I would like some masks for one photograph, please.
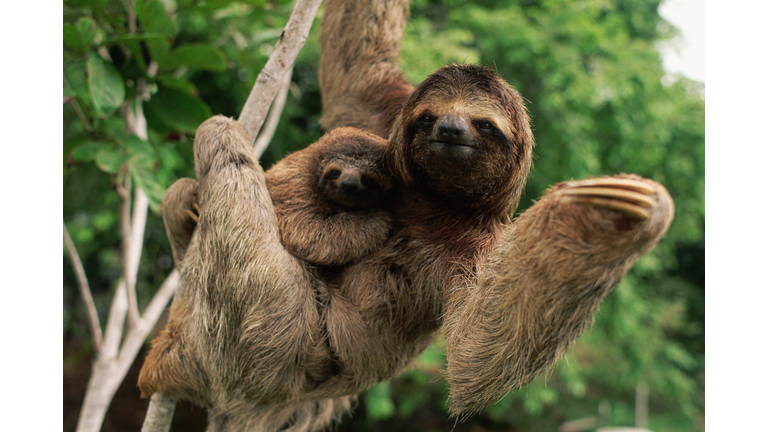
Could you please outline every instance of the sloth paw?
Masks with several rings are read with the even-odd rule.
[[[569,182],[555,192],[561,195],[565,195],[564,202],[575,203],[617,211],[632,219],[643,220],[650,218],[650,209],[657,203],[654,197],[657,193],[647,182],[633,178],[626,178],[611,177],[607,178],[588,179],[576,182]]]

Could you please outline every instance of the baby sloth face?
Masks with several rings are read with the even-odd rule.
[[[363,209],[373,207],[382,207],[389,195],[392,185],[390,176],[383,171],[380,154],[370,158],[363,154],[363,157],[341,156],[333,156],[325,160],[319,182],[318,189],[324,200],[339,206],[350,209]]]

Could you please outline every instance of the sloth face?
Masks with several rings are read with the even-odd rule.
[[[416,188],[425,193],[439,196],[474,207],[491,207],[503,213],[513,210],[516,206],[530,168],[533,142],[528,116],[521,95],[492,70],[481,66],[452,64],[436,71],[418,86],[404,105],[387,148],[387,165],[405,186]]]
[[[448,195],[459,194],[473,198],[484,197],[503,187],[513,168],[513,143],[509,137],[511,128],[510,121],[502,115],[494,98],[479,91],[464,91],[457,95],[444,94],[440,92],[428,92],[421,103],[415,105],[409,129],[411,140],[410,155],[418,173],[428,184]]]
[[[320,177],[319,190],[325,200],[337,205],[351,209],[361,209],[382,206],[389,194],[391,187],[391,180],[374,161],[357,159],[349,157],[337,157],[326,161]]]

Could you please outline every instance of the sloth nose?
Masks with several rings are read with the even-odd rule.
[[[466,141],[468,137],[469,125],[463,117],[454,115],[448,115],[440,118],[436,125],[436,132],[439,140],[449,142],[462,143]]]

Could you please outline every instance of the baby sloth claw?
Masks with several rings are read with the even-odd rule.
[[[649,209],[653,207],[656,202],[651,196],[656,193],[643,182],[627,178],[602,178],[598,179],[590,179],[566,185],[564,189],[560,189],[557,193],[570,196],[564,202],[579,203],[621,212],[631,219],[646,220],[650,215]]]

